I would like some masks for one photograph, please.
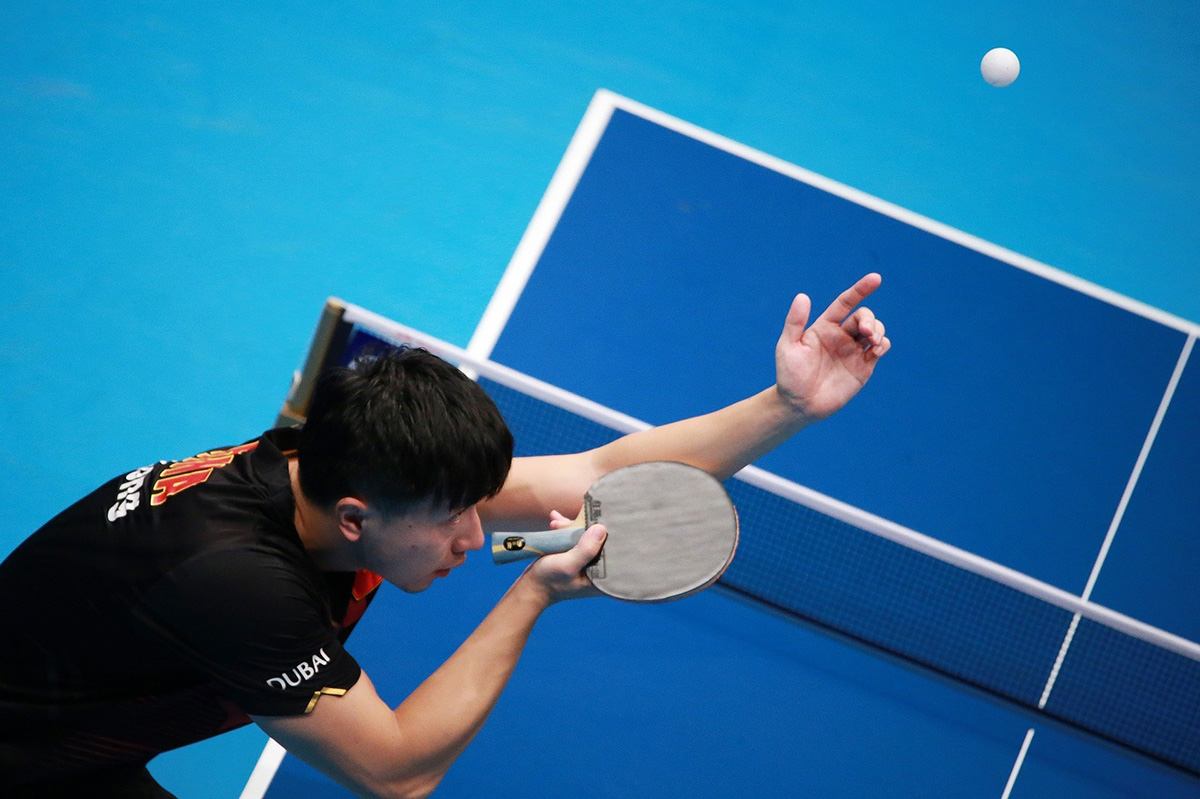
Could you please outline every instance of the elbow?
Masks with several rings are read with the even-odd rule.
[[[431,795],[441,782],[444,773],[412,775],[391,783],[382,791],[377,795],[382,799],[425,799]]]

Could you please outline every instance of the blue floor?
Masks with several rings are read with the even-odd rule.
[[[661,606],[632,606],[611,602],[583,602],[555,607],[540,623],[514,678],[484,730],[448,775],[437,795],[514,797],[576,795],[591,797],[841,796],[952,797],[1001,797],[1028,728],[1037,729],[1012,797],[1193,797],[1200,791],[1200,782],[1130,753],[1035,720],[1015,709],[712,591],[683,601]],[[505,588],[507,577],[482,559],[418,599],[387,589],[358,632],[357,654],[390,701],[398,701],[450,652]],[[289,756],[266,796],[344,797],[349,795]]]

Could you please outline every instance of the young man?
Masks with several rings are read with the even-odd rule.
[[[275,430],[244,444],[135,470],[103,486],[50,521],[0,565],[0,792],[5,796],[169,796],[144,768],[153,755],[253,721],[287,749],[360,795],[409,797],[429,794],[482,725],[510,676],[539,615],[554,602],[596,593],[582,572],[604,543],[604,527],[591,527],[573,550],[534,561],[456,652],[395,709],[386,705],[342,644],[383,579],[409,592],[421,592],[484,544],[484,529],[561,525],[578,511],[584,492],[597,477],[625,464],[678,459],[725,478],[809,424],[833,413],[857,393],[890,345],[881,323],[860,303],[881,281],[869,274],[840,296],[810,328],[808,297],[795,298],[776,349],[777,384],[759,394],[711,414],[638,433],[585,453],[512,460],[512,438],[488,396],[453,367],[421,350],[399,352],[321,376],[303,430]]]

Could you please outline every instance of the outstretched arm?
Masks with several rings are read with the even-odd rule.
[[[287,750],[362,797],[424,797],[434,790],[453,762],[479,731],[510,677],[536,621],[548,605],[561,600],[598,593],[581,572],[598,553],[605,537],[603,527],[595,526],[568,552],[543,557],[530,566],[456,652],[394,710],[382,701],[365,672],[344,696],[323,696],[308,715],[283,717],[254,717],[256,723]]]
[[[587,488],[597,477],[623,465],[650,460],[675,460],[698,466],[723,479],[765,454],[810,424],[828,417],[846,404],[866,383],[879,359],[891,348],[883,325],[869,308],[857,306],[881,285],[881,276],[869,273],[844,292],[810,325],[811,302],[807,295],[799,294],[791,305],[775,350],[776,382],[772,387],[718,411],[625,436],[600,448],[578,454],[516,459],[502,492],[479,507],[486,526],[512,528],[541,525],[552,509],[574,517]]]

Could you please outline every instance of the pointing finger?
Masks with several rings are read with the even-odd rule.
[[[877,273],[871,273],[861,278],[850,288],[844,291],[820,316],[820,321],[828,321],[839,324],[849,316],[858,304],[878,288],[882,282],[882,277]]]

